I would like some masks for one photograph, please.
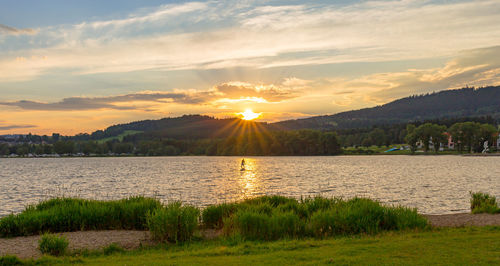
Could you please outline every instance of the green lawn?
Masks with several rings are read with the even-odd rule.
[[[98,140],[99,143],[103,143],[108,141],[117,140],[122,141],[124,137],[128,135],[132,135],[140,133],[144,132],[143,131],[131,130],[125,130],[124,132],[117,136],[111,137],[106,138]]]
[[[424,232],[397,232],[385,233],[374,236],[350,237],[322,240],[293,240],[269,242],[243,242],[231,243],[226,240],[221,240],[206,242],[197,242],[180,246],[171,245],[108,255],[96,255],[60,258],[47,258],[37,261],[53,265],[58,263],[67,264],[108,265],[289,265],[304,264],[308,265],[329,264],[349,264],[378,265],[382,264],[451,265],[500,265],[500,227],[467,227],[469,228],[440,229]]]

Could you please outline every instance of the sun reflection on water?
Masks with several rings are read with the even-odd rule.
[[[259,177],[259,172],[257,164],[257,160],[254,158],[244,158],[245,164],[244,170],[238,169],[239,173],[238,184],[239,182],[240,192],[239,199],[251,198],[256,196],[265,194],[262,185],[262,183]]]

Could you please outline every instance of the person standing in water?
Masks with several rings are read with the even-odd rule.
[[[242,159],[241,164],[241,169],[244,169],[245,167],[245,161],[246,160]]]

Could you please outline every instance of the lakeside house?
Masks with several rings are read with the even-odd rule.
[[[454,149],[455,145],[454,147],[455,142],[454,144],[452,136],[450,133],[446,132],[442,133],[447,136],[447,145],[448,149]]]

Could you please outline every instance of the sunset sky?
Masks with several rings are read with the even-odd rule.
[[[118,123],[191,114],[204,114],[227,118],[248,108],[262,113],[258,121],[275,121],[326,114],[378,105],[406,96],[466,86],[500,85],[500,4],[498,0],[470,1],[439,0],[365,1],[217,1],[195,2],[182,1],[96,0],[83,1],[49,0],[43,1],[1,0],[0,12],[0,134],[23,133],[50,134],[54,132],[69,134],[94,131]]]

